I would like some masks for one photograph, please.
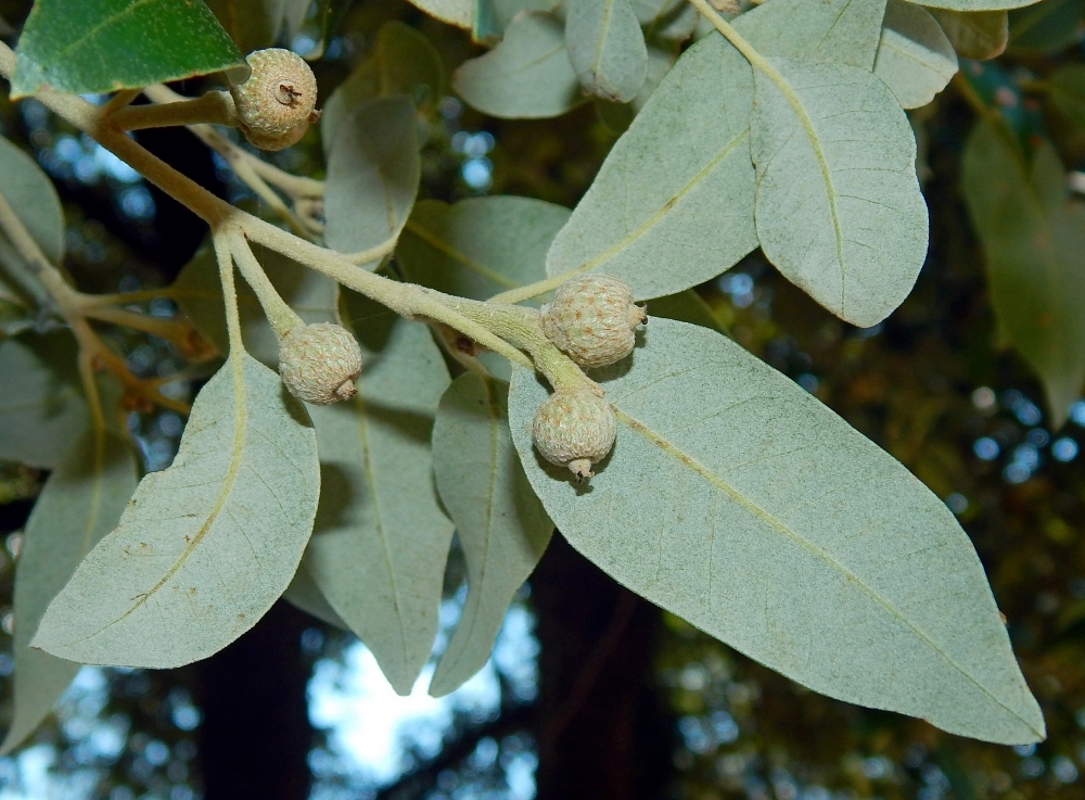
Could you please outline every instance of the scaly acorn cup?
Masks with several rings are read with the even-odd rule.
[[[354,336],[341,326],[330,322],[296,326],[280,340],[279,371],[284,384],[295,397],[311,404],[326,405],[349,399],[356,393],[355,381],[362,371],[362,356],[360,348]]]
[[[553,393],[538,408],[533,419],[532,434],[535,447],[546,460],[556,465],[568,467],[580,482],[593,476],[592,466],[607,456],[614,444],[616,433],[616,419],[612,408],[606,400],[585,389]]]
[[[243,83],[229,87],[234,100],[240,129],[252,144],[263,150],[282,150],[297,142],[320,114],[314,110],[317,97],[317,82],[310,67],[301,57],[289,50],[272,48],[252,52],[246,59],[251,68],[251,76]]]
[[[601,367],[616,363],[630,354],[635,346],[635,329],[647,321],[644,307],[636,305],[630,287],[621,280],[605,275],[592,274],[568,280],[559,286],[552,301],[541,308],[541,323],[545,336],[580,366],[590,368]]]

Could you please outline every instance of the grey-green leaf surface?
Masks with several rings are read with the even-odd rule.
[[[397,19],[384,24],[377,33],[376,43],[368,56],[356,66],[349,77],[339,85],[324,104],[320,121],[322,138],[326,156],[334,142],[340,123],[369,99],[377,96],[408,95],[421,110],[432,110],[438,100],[446,94],[444,68],[439,54],[426,36]]]
[[[353,112],[340,124],[329,152],[327,175],[325,182],[325,242],[330,247],[343,253],[353,253],[377,246],[398,234],[407,220],[416,197],[420,178],[416,113],[410,98],[401,96],[375,97]],[[374,269],[380,262],[375,260],[369,266]]]
[[[242,53],[247,53],[273,45],[283,25],[286,11],[286,0],[205,0],[208,6]]]
[[[8,752],[23,741],[42,722],[82,665],[53,656],[28,646],[48,605],[72,576],[81,560],[115,526],[137,485],[136,461],[132,446],[105,430],[85,431],[73,444],[69,453],[48,478],[28,521],[16,568],[14,599],[14,714],[0,753]]]
[[[102,93],[205,74],[244,64],[241,53],[204,3],[167,0],[84,0],[75,3],[64,0],[37,0],[24,26],[16,51],[17,59],[11,87],[12,100],[31,94],[45,83],[64,93]]]
[[[975,228],[984,246],[992,300],[1002,340],[1012,344],[1041,379],[1049,405],[1053,430],[1061,426],[1085,382],[1085,229],[1085,204],[1067,199],[1065,173],[1051,143],[1045,140],[1033,154],[1031,167],[1026,165],[1009,131],[991,122],[979,121],[967,140],[962,162],[962,187]]]
[[[554,527],[528,482],[508,433],[507,384],[467,373],[457,378],[442,397],[433,434],[433,455],[437,487],[443,503],[456,526],[468,571],[468,593],[458,625],[436,669],[428,692],[437,698],[455,690],[485,665],[514,594],[532,572],[549,542]]]
[[[518,17],[509,25],[501,42],[489,53],[461,64],[452,77],[452,87],[469,105],[485,113],[502,118],[546,118],[560,115],[582,100],[578,76],[569,61],[562,24],[549,15],[532,12]]]
[[[1019,8],[1037,3],[1040,0],[923,0],[922,6],[966,12],[979,12],[1005,10]]]
[[[972,545],[948,508],[906,469],[794,383],[718,333],[682,323],[654,318],[627,372],[615,367],[598,375],[619,419],[616,446],[588,486],[578,486],[538,457],[531,446],[530,419],[548,391],[527,370],[516,370],[509,396],[510,430],[530,481],[559,530],[577,549],[627,587],[789,678],[834,698],[922,717],[944,730],[990,741],[1023,745],[1044,738],[1044,721],[1014,659],[1005,628]]]
[[[209,246],[200,249],[184,268],[171,288],[171,296],[200,333],[205,337],[224,355],[229,349],[219,271],[213,250]],[[280,253],[254,245],[254,252],[280,295],[306,323],[329,321],[335,318],[339,292],[338,284],[330,278],[300,265]],[[236,284],[245,348],[251,355],[266,364],[275,365],[278,361],[278,342],[252,289],[242,280],[237,280]]]
[[[692,5],[684,0],[631,0],[631,5],[637,18],[651,38],[679,42],[689,38],[695,29],[700,16]]]
[[[752,117],[752,153],[758,180],[756,204],[757,231],[764,254],[783,274],[831,312],[856,325],[867,328],[881,321],[905,299],[917,277],[927,251],[927,211],[915,172],[915,139],[907,119],[889,88],[868,71],[848,65],[804,59],[770,59],[782,82],[780,86],[758,71],[755,76],[757,99]]]
[[[952,45],[941,27],[928,10],[903,0],[888,0],[883,31],[875,62],[874,73],[888,85],[904,109],[917,108],[927,104],[946,86],[958,68],[957,57]]]
[[[3,390],[0,394],[0,459],[46,468],[54,468],[60,464],[70,450],[74,440],[86,426],[87,407],[81,391],[77,366],[77,347],[69,332],[58,332],[40,335],[28,335],[0,340],[0,374],[3,378]]]
[[[212,655],[252,627],[281,595],[294,575],[312,528],[319,490],[316,437],[302,405],[284,391],[278,375],[243,352],[234,354],[198,394],[172,466],[144,477],[116,528],[91,551],[47,611],[31,644],[52,654],[82,663],[164,668],[182,665]]]
[[[1077,64],[1072,64],[1060,68],[1051,75],[1049,81],[1051,99],[1059,109],[1079,126],[1085,128],[1085,65]]]
[[[299,567],[291,582],[283,594],[283,598],[295,606],[327,624],[348,631],[349,627],[339,616],[330,605],[313,578],[302,563]]]
[[[65,225],[61,203],[52,182],[28,154],[5,138],[0,137],[0,174],[3,178],[0,190],[42,251],[52,264],[59,265],[64,253],[64,237]]]
[[[323,488],[315,529],[303,563],[332,608],[373,653],[393,688],[400,694],[409,693],[432,648],[436,634],[443,573],[454,527],[440,510],[434,485],[430,440],[436,407],[450,380],[442,357],[425,325],[395,317],[381,307],[349,293],[349,317],[363,349],[363,373],[358,383],[359,393],[352,401],[311,409],[319,440]]]
[[[466,29],[471,29],[474,23],[475,9],[475,0],[411,0],[413,5],[430,15],[444,22]]]
[[[479,0],[478,6],[480,15],[486,15],[486,27],[491,35],[502,35],[516,16],[525,11],[551,12],[560,5],[560,0]]]
[[[686,51],[653,92],[625,134],[615,144],[591,186],[548,252],[546,268],[549,276],[599,271],[626,280],[640,300],[657,297],[695,286],[730,268],[758,244],[754,218],[754,175],[749,152],[749,117],[753,99],[753,83],[748,62],[717,34],[711,33]],[[812,54],[872,68],[884,10],[883,0],[833,0],[824,4],[796,0],[773,0],[737,18],[734,26],[760,50],[775,55]]]
[[[635,97],[646,77],[648,60],[647,47],[638,21],[628,0],[569,0],[565,19],[565,40],[569,59],[583,87],[588,93],[616,102],[628,102]]]
[[[931,12],[943,29],[958,55],[965,58],[984,60],[996,57],[1005,50],[1009,36],[1007,11],[989,11],[969,13],[942,9],[931,9]]]
[[[463,200],[451,205],[433,200],[422,201],[415,208],[397,248],[397,259],[409,280],[455,295],[482,300],[511,289],[545,279],[544,262],[547,250],[556,234],[569,218],[570,211],[565,207],[525,197],[497,195]]]

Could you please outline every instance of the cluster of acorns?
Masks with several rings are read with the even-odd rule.
[[[635,304],[628,286],[617,279],[595,275],[570,280],[559,288],[553,301],[542,308],[541,323],[546,336],[580,366],[591,368],[611,365],[631,354],[635,341],[635,329],[646,321],[644,308]],[[605,399],[588,388],[553,393],[536,411],[532,429],[533,441],[540,454],[551,463],[569,468],[579,481],[592,477],[592,466],[605,458],[612,448],[617,431],[613,409]],[[342,327],[328,322],[298,326],[281,339],[279,371],[286,387],[296,397],[311,404],[326,405],[348,399],[356,393],[355,383],[362,370],[362,355],[356,339]]]

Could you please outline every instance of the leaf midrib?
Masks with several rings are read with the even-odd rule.
[[[978,688],[996,704],[1031,730],[1035,730],[1031,724],[978,681],[926,634],[906,618],[888,601],[850,570],[822,549],[814,545],[766,510],[748,500],[744,495],[717,475],[695,458],[669,442],[661,435],[643,423],[616,407],[614,411],[619,422],[636,434],[685,466],[703,480],[720,491],[771,528],[792,541],[845,577],[849,584],[856,586],[888,614],[904,626],[923,642],[947,664]]]

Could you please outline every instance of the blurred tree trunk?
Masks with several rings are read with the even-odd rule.
[[[309,623],[308,616],[279,600],[251,631],[217,654],[197,664],[201,692],[200,703],[205,718],[200,729],[199,756],[205,784],[205,800],[236,800],[240,798],[259,798],[263,800],[307,800],[312,781],[307,758],[313,735],[307,712],[306,687],[310,670],[300,649],[300,634]]]
[[[540,642],[540,691],[534,731],[538,745],[537,800],[637,800],[661,797],[672,771],[673,723],[656,688],[652,667],[654,644],[660,621],[660,610],[614,582],[556,535],[531,581],[533,602],[538,618],[536,633]]]

